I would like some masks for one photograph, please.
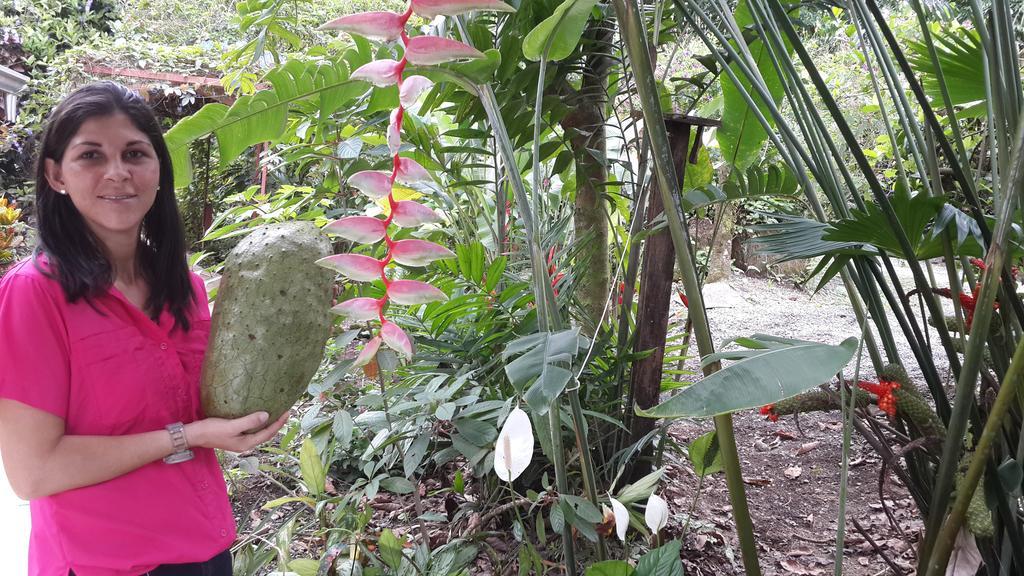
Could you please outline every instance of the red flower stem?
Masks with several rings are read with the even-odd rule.
[[[393,158],[393,165],[390,180],[391,188],[387,197],[390,210],[388,216],[385,220],[385,235],[384,239],[388,249],[385,257],[382,262],[381,271],[381,279],[385,287],[385,294],[378,302],[378,313],[381,324],[385,323],[384,309],[386,308],[388,299],[387,291],[390,286],[391,282],[386,272],[386,266],[393,260],[393,249],[395,244],[387,229],[393,220],[397,203],[394,197],[393,187],[400,169],[400,158],[397,152]],[[407,63],[407,59],[404,55],[398,66],[398,74],[397,83],[400,91],[404,80],[404,69]],[[396,131],[401,134],[404,115],[404,107],[399,103],[396,119]],[[412,13],[412,3],[403,15],[403,25],[408,20]],[[408,46],[409,38],[404,29],[401,36],[404,49]]]

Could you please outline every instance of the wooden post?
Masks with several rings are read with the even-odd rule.
[[[633,404],[645,409],[655,406],[659,402],[663,369],[664,350],[667,336],[669,310],[673,289],[675,250],[668,230],[664,229],[647,237],[643,251],[639,296],[639,307],[636,324],[635,351],[654,350],[650,355],[636,362],[631,373],[627,412],[630,416],[630,444],[634,443],[654,429],[655,419],[633,416]],[[687,163],[696,164],[703,128],[719,124],[714,121],[689,116],[667,115],[666,123],[677,176],[682,185]],[[654,181],[645,220],[648,230],[664,210],[660,193]],[[635,462],[629,477],[636,479],[649,472],[653,450],[648,445]],[[693,150],[688,149],[692,126],[697,128]]]

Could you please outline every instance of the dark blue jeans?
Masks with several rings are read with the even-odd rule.
[[[206,562],[181,564],[164,564],[140,576],[232,576],[233,572],[232,558],[229,550],[226,550]],[[69,571],[69,576],[75,576],[74,571]]]

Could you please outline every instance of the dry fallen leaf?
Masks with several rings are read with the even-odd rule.
[[[857,560],[860,565],[865,567],[869,565],[869,559],[866,557],[858,557]]]
[[[744,477],[743,482],[746,484],[754,486],[766,486],[771,484],[771,480],[767,478],[748,478]]]
[[[801,475],[802,471],[801,467],[797,466],[793,466],[785,469],[783,474],[788,478],[792,480],[797,478]]]
[[[816,449],[820,446],[820,441],[814,441],[812,442],[804,443],[798,448],[795,454],[796,456],[800,456]]]
[[[808,546],[804,545],[800,545],[791,549],[787,552],[787,556],[793,557],[806,556],[813,554],[815,552]]]
[[[787,558],[780,561],[781,566],[792,574],[812,576],[818,576],[824,574],[824,570],[818,567],[802,565],[799,561]]]
[[[773,433],[782,440],[797,440],[798,436],[790,432],[783,430],[778,430]]]

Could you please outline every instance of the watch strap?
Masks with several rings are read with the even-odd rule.
[[[168,464],[174,464],[187,461],[193,458],[194,454],[190,449],[185,435],[183,422],[176,422],[166,426],[166,429],[171,436],[174,453],[164,458],[163,461]]]

